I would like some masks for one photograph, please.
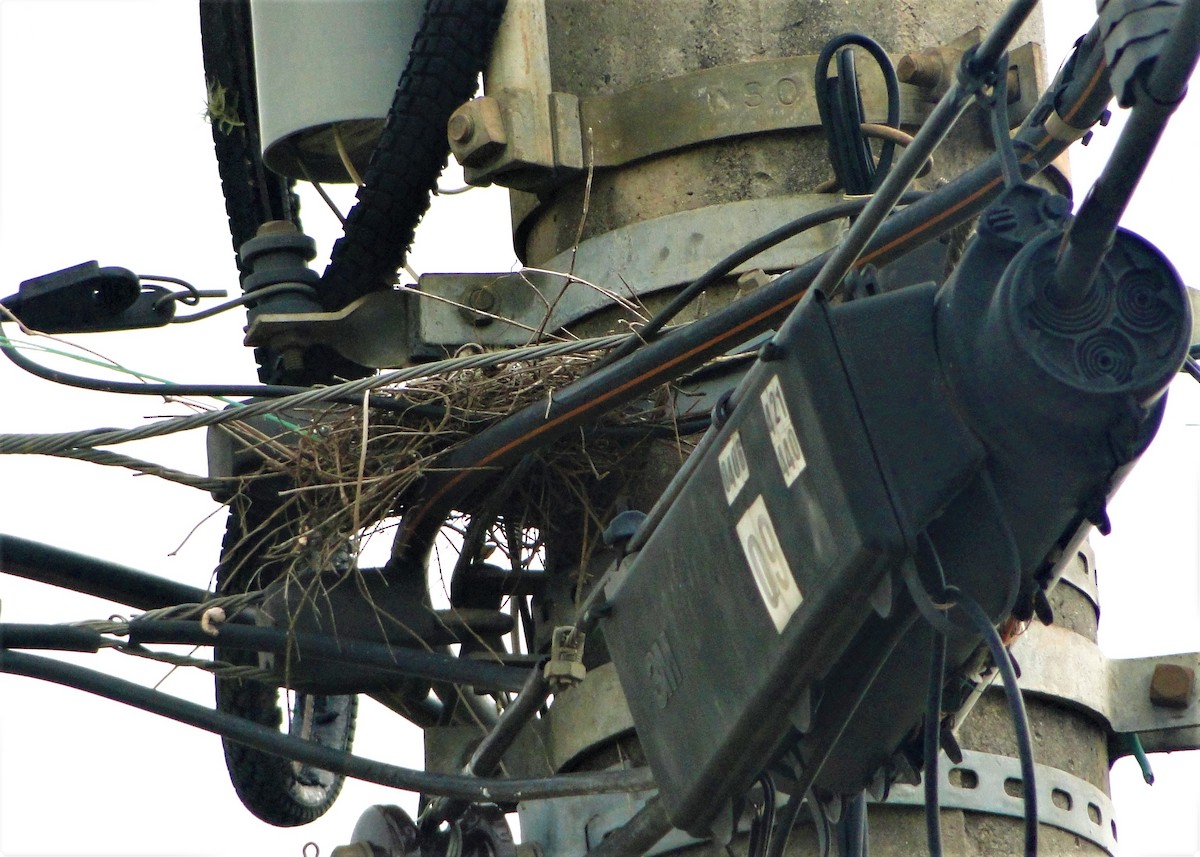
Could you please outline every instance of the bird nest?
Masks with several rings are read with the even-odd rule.
[[[440,467],[445,455],[489,424],[536,402],[551,403],[554,391],[583,376],[594,364],[594,355],[575,354],[453,372],[374,390],[361,406],[337,404],[280,416],[289,424],[236,421],[224,424],[241,446],[239,471],[249,474],[242,490],[255,496],[254,482],[265,480],[278,498],[267,520],[246,520],[244,533],[266,549],[273,564],[286,562],[288,567],[331,568],[345,562],[347,553],[401,509],[424,475]],[[609,512],[606,499],[643,469],[648,436],[669,434],[674,408],[672,391],[665,385],[646,398],[608,413],[598,425],[570,434],[538,450],[521,467],[519,480],[500,480],[502,517],[539,529],[553,515],[560,521],[573,511],[593,535]],[[473,516],[489,499],[485,493],[466,500],[459,510]],[[394,407],[377,407],[380,398],[392,400]]]

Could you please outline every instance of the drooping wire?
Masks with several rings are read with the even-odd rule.
[[[763,805],[758,808],[751,823],[747,849],[747,857],[766,857],[769,847],[775,820],[776,789],[773,777],[769,772],[765,772],[758,777],[757,782],[762,791]]]
[[[173,276],[153,274],[136,274],[139,280],[154,282],[167,283],[183,287],[184,292],[168,293],[156,304],[156,308],[165,300],[174,300],[188,306],[195,306],[199,304],[201,298],[210,297],[228,297],[228,292],[224,290],[201,290],[190,282]]]
[[[878,189],[893,160],[895,143],[885,140],[877,163],[873,160],[869,144],[861,131],[861,123],[865,120],[852,51],[842,49],[854,45],[864,48],[877,63],[883,76],[887,93],[887,125],[898,129],[900,122],[899,82],[890,59],[878,43],[862,34],[846,33],[829,40],[821,50],[816,63],[815,93],[820,119],[829,144],[829,156],[839,183],[850,194],[866,194]],[[833,78],[828,77],[828,68],[836,53],[838,62],[838,76]]]
[[[847,801],[842,816],[836,826],[837,832],[837,852],[840,857],[868,857],[869,843],[867,805],[865,792],[861,792]]]
[[[476,802],[518,803],[522,801],[592,794],[642,792],[655,788],[652,774],[646,767],[609,771],[563,774],[534,778],[498,778],[436,773],[400,767],[299,739],[253,721],[181,699],[104,673],[45,657],[8,651],[0,662],[0,672],[36,678],[87,692],[226,737],[243,745],[320,769],[399,789],[453,797]]]
[[[1025,179],[1009,128],[1008,117],[1008,90],[1007,83],[1009,63],[1007,51],[1000,58],[995,69],[989,101],[991,124],[994,145],[998,153],[1005,186],[1010,189],[1023,184]]]
[[[0,434],[0,453],[37,453],[86,445],[95,446],[119,444],[269,414],[304,408],[319,403],[347,400],[360,405],[363,392],[408,381],[466,369],[498,366],[513,362],[538,359],[611,347],[626,340],[625,333],[598,338],[525,347],[452,358],[320,388],[281,388],[300,391],[273,399],[244,403],[235,408],[167,419],[129,429],[99,429],[53,434]],[[153,392],[157,395],[206,395],[210,393],[179,391],[195,388],[182,385],[127,385],[132,388],[162,388]],[[243,388],[222,386],[221,390],[244,389],[251,392],[233,394],[259,396],[270,387],[247,385]],[[0,347],[0,351],[12,359],[13,349]]]
[[[946,578],[936,546],[927,534],[922,534],[921,541],[931,557],[933,568],[940,585],[940,592],[930,593],[923,591],[913,575],[905,575],[908,590],[919,606],[923,602],[922,615],[926,615],[930,608],[944,614],[955,608],[961,609],[967,616],[987,646],[1002,679],[1013,725],[1020,762],[1024,805],[1024,853],[1029,857],[1036,857],[1038,838],[1038,814],[1032,736],[1027,715],[1011,657],[990,618],[980,605],[972,597],[955,586],[942,583]],[[933,778],[935,772],[926,771],[926,789]],[[932,623],[936,634],[943,623]]]
[[[283,293],[299,293],[315,299],[318,292],[313,287],[297,283],[285,283],[273,284],[243,295],[220,304],[185,316],[178,316],[172,319],[171,323],[187,323],[207,319],[235,308]],[[160,301],[175,299],[179,293],[164,296]]]
[[[924,768],[923,777],[927,844],[930,857],[942,857],[939,787],[939,761],[941,710],[946,654],[946,635],[936,628],[932,628],[932,641],[923,739],[924,745]]]

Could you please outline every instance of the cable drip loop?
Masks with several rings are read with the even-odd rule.
[[[850,45],[856,45],[868,51],[877,64],[883,76],[887,92],[887,126],[898,129],[900,122],[899,82],[890,59],[878,43],[862,34],[848,33],[834,37],[823,47],[816,64],[815,92],[819,116],[829,144],[829,156],[839,185],[850,195],[868,194],[877,190],[891,166],[896,144],[887,140],[882,145],[878,162],[873,158],[867,136],[860,130],[865,117],[852,50],[837,51]],[[837,77],[828,77],[828,67],[837,54]]]
[[[921,541],[930,553],[938,584],[936,593],[926,591],[914,570],[904,574],[906,585],[919,611],[934,628],[935,638],[958,628],[946,614],[956,608],[964,613],[988,647],[992,659],[1001,675],[1014,729],[1021,769],[1025,820],[1024,851],[1025,855],[1037,855],[1038,812],[1031,730],[1012,659],[989,616],[977,601],[954,585],[947,585],[936,547],[926,533],[921,535]],[[928,704],[932,708],[934,701],[932,673],[945,667],[939,662],[944,653],[938,651],[942,644],[935,643],[931,664],[931,685]],[[929,783],[936,775],[936,740],[932,754],[935,764],[925,772],[927,798],[936,797],[936,786]],[[935,836],[939,831],[931,816],[927,816],[927,829],[932,854],[940,852],[934,849]],[[931,752],[926,747],[926,763],[928,767]],[[940,708],[940,686],[937,695]],[[930,740],[927,728],[926,741]]]

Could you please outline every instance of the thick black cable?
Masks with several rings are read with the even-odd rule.
[[[1036,857],[1038,845],[1038,812],[1032,737],[1027,714],[1011,657],[989,617],[980,605],[968,595],[953,586],[948,586],[945,595],[967,614],[988,647],[994,662],[1001,674],[1014,728],[1021,769],[1024,804],[1024,852],[1027,857]]]
[[[765,857],[782,857],[785,847],[800,813],[805,799],[803,792],[797,791],[791,794],[779,813]]]
[[[757,780],[763,795],[763,803],[761,808],[755,815],[750,828],[747,849],[747,857],[765,857],[769,848],[775,821],[775,808],[777,792],[774,781],[769,772],[764,772]]]
[[[643,854],[655,845],[671,830],[672,826],[657,794],[648,800],[646,804],[623,826],[606,835],[597,847],[586,852],[585,857],[631,857]]]
[[[266,726],[180,699],[104,673],[44,657],[9,651],[0,662],[0,672],[34,678],[77,689],[208,731],[270,754],[328,771],[398,789],[454,797],[477,802],[506,803],[584,795],[646,791],[655,787],[649,768],[566,774],[537,778],[478,778],[455,774],[442,774],[400,767],[329,748],[287,735]]]
[[[900,119],[899,81],[890,59],[878,43],[862,34],[846,33],[835,37],[826,43],[819,54],[816,63],[814,92],[820,119],[829,143],[829,156],[839,183],[850,194],[868,193],[877,189],[891,166],[896,145],[890,141],[884,141],[878,163],[873,162],[869,146],[861,130],[861,104],[852,52],[844,51],[838,57],[838,76],[835,81],[828,78],[828,67],[837,52],[851,45],[860,46],[869,52],[879,67],[884,79],[887,96],[887,125],[899,129]]]
[[[133,620],[129,625],[129,642],[134,645],[163,644],[215,645],[228,649],[289,655],[300,661],[309,659],[369,667],[400,676],[470,685],[482,690],[518,692],[524,685],[529,670],[401,646],[391,646],[371,641],[290,631],[284,629],[229,623],[219,625],[215,636],[205,632],[197,621],[151,620]]]
[[[1050,282],[1048,293],[1058,303],[1075,307],[1087,299],[1100,264],[1112,242],[1121,217],[1139,183],[1171,116],[1186,92],[1188,81],[1200,55],[1200,0],[1185,0],[1169,36],[1149,75],[1136,82],[1137,100],[1105,166],[1080,206],[1064,238],[1054,278]]]
[[[202,603],[214,596],[207,591],[122,565],[17,536],[0,533],[0,572],[115,602],[143,610],[157,609],[180,604]]]
[[[931,857],[942,857],[938,768],[940,745],[941,708],[946,656],[946,636],[937,629],[932,629],[932,641],[925,718],[923,733],[924,753],[924,766],[923,777],[927,846]]]
[[[95,653],[104,645],[104,639],[100,633],[88,628],[57,624],[0,623],[0,651],[16,649],[35,649],[80,652]],[[5,655],[0,654],[0,660]]]
[[[127,382],[112,381],[76,375],[49,368],[26,357],[10,344],[0,344],[0,352],[22,370],[48,381],[78,388],[102,392],[169,397],[178,396],[277,398],[308,392],[315,388],[302,386],[252,384],[246,385],[192,384]],[[446,409],[440,406],[419,405],[398,397],[373,395],[367,400],[370,407],[386,411],[441,418],[446,415]],[[328,401],[361,406],[363,400],[360,394],[332,396]]]
[[[498,721],[474,750],[463,772],[473,776],[490,776],[498,769],[504,754],[511,746],[523,729],[545,704],[551,692],[551,686],[540,664],[528,671],[528,676],[515,699],[503,711]],[[418,822],[423,830],[433,830],[444,821],[457,820],[469,806],[468,802],[446,798],[438,798],[427,805]]]

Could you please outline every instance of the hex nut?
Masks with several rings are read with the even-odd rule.
[[[447,132],[452,152],[462,166],[479,166],[501,153],[508,143],[500,104],[495,97],[485,96],[469,101],[458,108],[451,116],[447,124]]]
[[[1159,663],[1155,668],[1151,679],[1149,691],[1150,700],[1155,706],[1178,709],[1185,709],[1191,704],[1195,688],[1195,671],[1191,668],[1169,663]]]

